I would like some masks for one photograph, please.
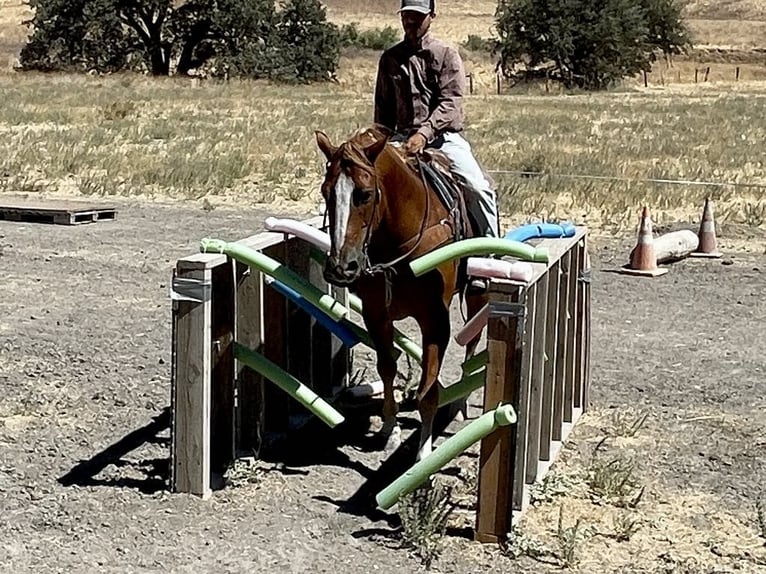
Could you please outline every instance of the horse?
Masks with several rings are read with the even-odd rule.
[[[336,146],[323,131],[315,131],[317,145],[327,159],[325,176],[321,188],[329,220],[331,247],[322,273],[329,284],[349,288],[359,296],[363,305],[362,316],[375,348],[377,371],[384,385],[383,424],[380,435],[385,442],[385,451],[397,448],[401,441],[401,430],[396,420],[398,409],[392,389],[397,370],[393,349],[393,321],[414,317],[422,334],[422,372],[416,396],[421,425],[417,461],[431,453],[433,424],[438,408],[438,379],[451,332],[450,306],[455,294],[465,286],[464,274],[459,272],[459,261],[450,261],[419,277],[415,277],[408,264],[412,259],[455,240],[455,219],[423,176],[389,140],[389,134],[374,126],[356,131],[352,137]],[[468,320],[484,306],[487,295],[465,293]],[[466,346],[466,358],[473,354],[479,340],[478,336]]]

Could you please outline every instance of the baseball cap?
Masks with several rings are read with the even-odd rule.
[[[424,14],[429,14],[435,11],[434,0],[402,0],[400,8],[398,12],[409,11],[415,11]]]

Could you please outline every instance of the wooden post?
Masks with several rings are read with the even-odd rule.
[[[644,69],[643,74],[644,87],[648,87],[648,76],[646,71]]]
[[[710,66],[706,67],[704,78],[704,82],[708,82],[709,75],[710,71]]]
[[[695,77],[695,83],[698,83],[698,73],[699,71],[696,67],[695,70],[695,74],[694,79]]]
[[[500,95],[501,93],[501,78],[499,72],[496,76],[497,90],[497,94]]]
[[[212,304],[211,300],[213,267],[226,261],[226,256],[200,254],[178,262],[172,281],[173,289],[172,340],[171,433],[170,487],[173,492],[188,492],[207,498],[211,493],[210,469],[211,453],[211,398],[212,376]]]
[[[490,315],[487,331],[487,343],[489,354],[484,395],[484,412],[497,407],[499,403],[517,405],[519,398],[519,381],[521,369],[522,349],[523,317],[520,317],[524,304],[525,295],[521,295],[519,287],[497,286],[493,283],[489,295]],[[504,540],[511,528],[513,512],[513,477],[515,473],[516,449],[516,434],[511,427],[501,427],[483,440],[481,446],[476,528],[475,539],[481,542],[496,542]]]
[[[738,81],[740,76],[740,68],[738,65],[735,69],[735,81]]]

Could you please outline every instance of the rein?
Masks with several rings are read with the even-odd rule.
[[[417,159],[418,169],[426,196],[426,203],[420,229],[417,236],[417,240],[413,246],[405,253],[386,263],[381,263],[373,265],[370,263],[368,253],[369,242],[371,237],[372,223],[377,212],[380,201],[380,190],[376,185],[376,202],[368,226],[363,246],[363,250],[365,261],[365,267],[362,272],[369,275],[380,273],[395,273],[394,267],[412,255],[419,247],[425,233],[430,209],[430,195],[422,167],[422,161],[418,155]],[[411,241],[411,239],[402,244],[405,245]]]

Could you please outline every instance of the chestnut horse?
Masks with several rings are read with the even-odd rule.
[[[322,131],[316,131],[316,142],[328,161],[322,191],[329,217],[331,250],[324,269],[325,279],[331,284],[348,287],[359,296],[363,304],[363,319],[375,346],[378,372],[384,384],[383,425],[381,433],[386,442],[386,450],[397,447],[401,440],[393,389],[397,368],[393,353],[393,322],[410,317],[415,319],[422,333],[422,373],[417,393],[418,408],[421,419],[421,430],[418,460],[431,452],[433,423],[438,407],[438,378],[450,336],[450,305],[454,295],[462,285],[458,284],[458,261],[448,262],[419,277],[415,277],[408,264],[413,259],[454,240],[454,223],[446,207],[417,170],[410,167],[384,133],[374,127],[356,132],[349,140],[335,146]],[[467,295],[467,317],[473,316],[486,302],[486,295]],[[467,355],[472,354],[478,342],[479,336],[467,347]]]

